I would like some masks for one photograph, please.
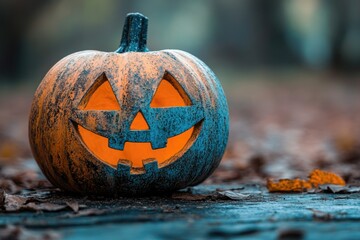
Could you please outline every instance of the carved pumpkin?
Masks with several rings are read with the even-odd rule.
[[[140,195],[175,190],[200,183],[213,172],[220,162],[227,142],[229,121],[227,104],[221,85],[212,71],[201,61],[188,53],[177,50],[147,51],[146,42],[147,18],[138,13],[127,15],[120,47],[116,52],[84,51],[67,56],[50,69],[35,93],[30,116],[29,127],[30,142],[34,156],[42,171],[53,184],[67,191],[97,195]]]

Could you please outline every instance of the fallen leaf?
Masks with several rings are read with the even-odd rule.
[[[338,185],[345,186],[346,183],[345,182],[341,177],[334,173],[330,172],[323,171],[318,169],[316,169],[312,171],[309,176],[309,181],[314,187],[318,187],[319,185],[328,184]]]
[[[101,215],[109,211],[105,209],[100,209],[92,208],[90,209],[80,210],[76,213],[65,214],[61,217],[66,218],[70,218],[86,216],[92,216]]]
[[[0,209],[4,209],[5,205],[5,198],[6,200],[5,195],[5,191],[2,189],[0,189]]]
[[[311,190],[311,189],[319,187],[320,185],[327,184],[342,186],[345,186],[345,181],[339,176],[334,173],[330,172],[323,171],[318,169],[316,169],[311,172],[309,176],[309,180],[298,179],[281,179],[277,182],[270,179],[267,180],[267,187],[270,192],[302,192]]]
[[[39,180],[39,175],[36,171],[29,169],[28,170],[24,170],[19,172],[18,173],[11,176],[11,180],[19,186],[23,187],[27,189],[31,189],[35,188],[38,184]]]
[[[0,179],[0,188],[4,190],[8,193],[11,193],[12,194],[20,191],[21,188],[16,185],[12,180],[8,179]]]
[[[227,191],[235,191],[242,190],[246,187],[242,186],[241,187],[231,188],[225,188],[227,189],[220,188],[216,188],[216,191],[220,192]]]
[[[37,204],[33,202],[31,202],[22,206],[21,209],[27,210],[40,211],[51,211],[51,212],[55,211],[59,211],[64,209],[68,207],[67,205],[62,205],[51,203],[41,203]]]
[[[173,193],[171,197],[172,197],[172,199],[182,200],[193,201],[200,201],[205,200],[209,198],[209,195],[198,194],[194,194],[186,192],[175,192],[177,193]]]
[[[0,203],[0,205],[4,210],[8,212],[27,211],[59,211],[64,209],[68,207],[68,205],[63,205],[47,202],[43,202],[37,203],[33,202],[34,200],[39,201],[38,199],[29,198],[21,196],[3,193],[0,192],[0,199],[3,198],[3,202],[2,206]],[[1,204],[1,199],[0,202]]]
[[[250,195],[247,194],[237,193],[233,191],[225,191],[221,192],[218,192],[219,195],[220,193],[220,195],[232,200],[243,200],[249,198]]]
[[[66,203],[76,214],[79,210],[79,203],[76,201],[67,201]]]
[[[270,193],[271,192],[302,192],[312,188],[312,186],[308,181],[300,179],[281,179],[277,182],[273,181],[270,179],[268,179],[267,182],[267,187]]]
[[[329,184],[331,185],[320,185],[319,188],[322,191],[320,192],[331,193],[344,193],[342,194],[351,193],[356,193],[360,192],[360,187],[353,187],[347,186],[333,185]]]
[[[3,208],[7,211],[19,211],[23,206],[26,202],[27,200],[27,198],[19,196],[8,194],[5,193],[5,203]]]
[[[344,190],[344,193],[359,193],[360,191],[360,187],[350,187],[346,188],[346,190]],[[342,190],[341,193],[343,192]]]

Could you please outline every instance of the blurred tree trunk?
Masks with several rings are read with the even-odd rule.
[[[29,27],[33,21],[45,6],[46,6],[53,2],[49,0],[18,0],[14,1],[10,0],[2,0],[0,3],[0,27],[1,31],[0,46],[0,64],[1,68],[0,77],[0,81],[4,81],[12,82],[19,79],[21,76],[21,61],[25,36]]]
[[[271,65],[288,63],[295,60],[295,55],[288,51],[282,27],[279,21],[279,9],[281,1],[254,0],[238,1],[227,1],[228,5],[223,1],[217,1],[213,2],[214,6],[214,13],[219,21],[216,22],[214,38],[213,39],[213,49],[216,49],[216,55],[233,63],[245,65]]]

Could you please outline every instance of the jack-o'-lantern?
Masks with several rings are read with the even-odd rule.
[[[215,75],[203,62],[186,52],[175,50],[149,51],[146,46],[147,28],[147,18],[137,12],[127,15],[120,47],[116,52],[84,51],[67,56],[51,68],[36,91],[31,110],[29,125],[30,142],[34,156],[44,174],[54,185],[68,191],[97,195],[141,195],[175,190],[200,183],[213,172],[220,162],[227,142],[229,120],[227,103],[221,86]]]

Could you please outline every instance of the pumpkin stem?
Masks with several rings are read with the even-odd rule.
[[[114,52],[118,53],[131,52],[145,52],[149,51],[146,45],[147,41],[147,36],[148,18],[143,15],[139,13],[129,13],[126,17],[123,29],[122,37],[120,47]]]

